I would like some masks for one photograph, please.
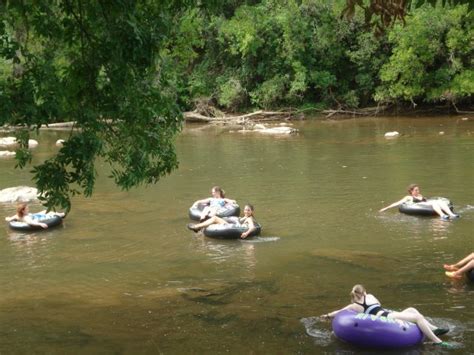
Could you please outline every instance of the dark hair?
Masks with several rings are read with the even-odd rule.
[[[225,198],[225,192],[222,188],[218,186],[214,186],[213,188],[212,186],[212,190],[217,191],[219,193],[220,197],[221,198]]]
[[[417,187],[419,187],[419,185],[417,184],[410,184],[408,187],[408,193],[410,193],[411,194],[413,190]]]
[[[251,215],[253,218],[254,210],[255,210],[253,205],[248,203],[246,204],[245,204],[244,208],[247,207],[251,210],[252,214]]]

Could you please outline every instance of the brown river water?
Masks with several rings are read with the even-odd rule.
[[[99,162],[96,189],[92,198],[74,197],[72,210],[61,227],[34,233],[12,232],[6,224],[0,230],[0,354],[22,353],[69,354],[85,353],[116,354],[224,354],[337,354],[382,353],[378,351],[362,350],[333,337],[330,324],[315,317],[348,304],[351,287],[360,282],[389,309],[415,307],[436,324],[452,330],[442,339],[456,344],[455,350],[442,350],[427,344],[389,354],[474,353],[474,282],[448,280],[442,268],[443,263],[453,263],[474,250],[474,118],[448,117],[406,118],[349,119],[340,121],[314,120],[293,123],[299,134],[281,137],[235,132],[227,128],[188,124],[175,140],[181,167],[155,185],[124,192],[115,187],[104,164]],[[219,185],[242,206],[248,202],[256,206],[255,216],[264,228],[260,237],[244,241],[211,239],[186,230],[188,208],[195,200],[210,196],[211,186]],[[425,196],[443,196],[452,200],[461,219],[445,222],[440,219],[402,215],[395,208],[379,214],[378,210],[405,195],[407,185],[417,182]],[[29,169],[15,170],[13,159],[0,159],[0,188],[32,184]],[[56,152],[55,140],[68,137],[68,131],[40,131],[32,163],[39,163]],[[0,205],[0,216],[13,215],[14,205]],[[383,138],[388,130],[402,133],[396,140]],[[31,211],[42,208],[33,202]]]

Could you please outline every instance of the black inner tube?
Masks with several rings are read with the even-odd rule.
[[[412,202],[408,203],[404,203],[399,206],[399,212],[410,215],[429,216],[433,216],[437,215],[437,214],[430,203],[432,201],[442,201],[446,203],[453,212],[453,205],[451,201],[445,198],[439,197],[433,197],[435,198],[430,198],[425,202],[412,203]]]
[[[15,221],[11,221],[10,223],[9,221],[9,227],[14,230],[21,231],[26,231],[43,230],[42,226],[30,225],[24,222]],[[52,227],[60,225],[62,222],[62,218],[59,216],[55,215],[53,216],[47,216],[47,218],[40,219],[36,220],[41,223],[46,223],[44,224],[48,225],[48,229]]]
[[[208,237],[223,239],[239,239],[242,233],[246,232],[249,227],[235,224],[214,224],[209,226],[203,230],[204,235]],[[247,238],[259,235],[262,229],[260,224],[256,223],[255,225],[255,229],[249,234]]]
[[[235,204],[227,204],[226,202],[226,205],[218,210],[216,214],[218,217],[225,218],[223,217],[239,216],[240,214],[240,209],[239,205]],[[203,210],[206,206],[205,204],[198,204],[195,208],[194,205],[190,207],[189,211],[189,215],[190,219],[198,221],[200,220],[201,214]]]

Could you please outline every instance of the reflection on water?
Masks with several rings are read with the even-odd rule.
[[[258,243],[275,242],[279,240],[281,238],[274,236],[269,236],[261,237],[263,236],[258,236],[247,240],[243,240],[240,242],[245,243],[253,243],[251,244]]]
[[[401,309],[412,306],[453,330],[443,339],[459,343],[458,354],[474,347],[472,298],[474,294],[474,284],[445,278],[442,264],[461,259],[471,250],[474,218],[473,191],[469,184],[474,178],[472,159],[474,121],[457,121],[449,118],[405,119],[390,118],[340,121],[311,121],[295,123],[301,134],[283,139],[252,134],[229,133],[227,128],[196,126],[187,129],[176,139],[181,168],[156,185],[127,192],[119,191],[106,176],[110,174],[99,161],[97,189],[92,199],[75,197],[72,209],[61,228],[25,234],[0,228],[0,335],[0,353],[81,353],[326,353],[349,354],[361,352],[331,335],[330,323],[318,321],[315,316],[341,307],[349,302],[348,294],[354,283],[362,283],[388,307]],[[247,240],[213,240],[186,230],[188,208],[192,202],[205,196],[213,185],[219,185],[241,205],[250,202],[256,206],[256,218],[263,227],[262,236]],[[402,196],[407,184],[418,182],[427,194],[450,197],[462,218],[447,222],[432,218],[406,216],[393,209],[381,214],[377,210]],[[0,186],[32,185],[29,171],[14,171],[14,160],[0,160]],[[35,164],[58,150],[53,143],[68,133],[42,131],[33,157]],[[425,345],[402,352],[406,354],[443,353],[440,349]],[[388,141],[383,138],[385,132],[395,130],[404,134],[400,139]],[[0,216],[12,215],[15,206],[0,205]],[[440,123],[446,134],[438,135]],[[436,156],[427,153],[436,150]]]
[[[226,263],[237,263],[250,270],[255,267],[256,261],[254,244],[241,242],[238,240],[216,240],[205,237],[202,233],[195,236],[195,241],[196,249],[205,254],[209,259],[217,264]]]

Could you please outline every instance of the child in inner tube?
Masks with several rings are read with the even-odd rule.
[[[447,220],[451,218],[459,218],[459,215],[453,213],[449,207],[445,202],[440,200],[432,201],[428,201],[421,195],[419,185],[415,184],[411,184],[408,188],[409,195],[405,196],[400,200],[391,204],[390,205],[379,210],[380,213],[390,208],[395,207],[407,202],[418,203],[423,202],[428,204],[432,206],[434,211],[439,215],[442,220]]]
[[[16,221],[23,222],[31,226],[38,226],[44,229],[48,228],[48,225],[37,220],[43,218],[47,216],[58,216],[62,218],[65,216],[65,213],[59,212],[47,212],[44,210],[35,214],[29,213],[29,206],[25,203],[21,203],[17,205],[17,210],[16,214],[10,217],[5,217],[5,221],[9,222],[12,221]]]
[[[213,224],[227,224],[240,226],[244,226],[248,227],[247,231],[243,232],[239,238],[243,239],[247,238],[256,228],[255,224],[256,224],[253,213],[254,213],[254,208],[251,204],[246,204],[244,208],[244,217],[229,217],[225,219],[221,218],[217,216],[214,216],[207,220],[198,224],[187,224],[188,229],[192,230],[197,232],[204,228]]]
[[[201,222],[211,217],[215,216],[220,208],[224,207],[226,203],[232,204],[236,204],[236,201],[231,199],[225,198],[225,191],[218,186],[214,186],[211,190],[212,197],[196,201],[191,208],[196,208],[200,204],[205,204],[206,206],[201,213],[200,220]]]
[[[328,319],[335,317],[341,310],[351,310],[360,313],[364,313],[379,316],[384,316],[391,319],[416,323],[422,333],[436,345],[440,345],[448,347],[450,344],[442,341],[438,336],[448,333],[450,329],[438,328],[426,320],[427,319],[414,308],[410,307],[399,312],[383,309],[380,303],[374,295],[368,294],[362,285],[354,285],[350,293],[352,303],[341,309],[322,315],[321,318]]]

